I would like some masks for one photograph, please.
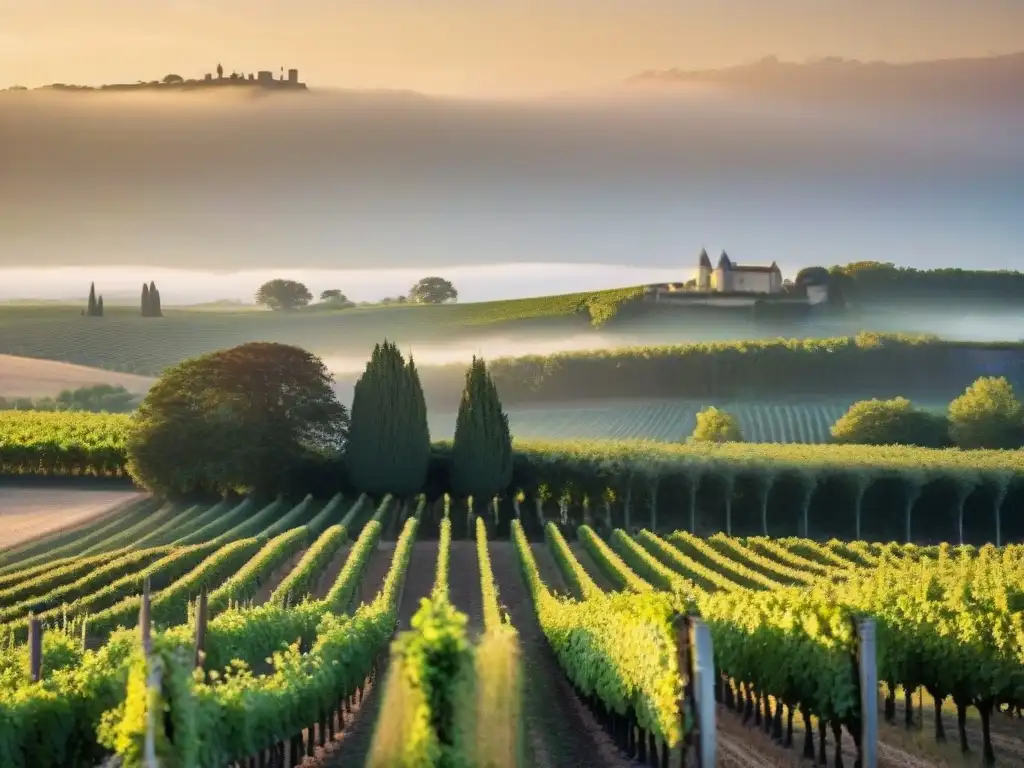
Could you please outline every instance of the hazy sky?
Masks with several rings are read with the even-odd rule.
[[[772,54],[788,59],[835,55],[867,59],[898,60],[1007,53],[1024,47],[1024,0],[288,0],[0,0],[0,86],[70,82],[91,84],[158,78],[169,72],[196,77],[221,64],[241,71],[294,66],[313,85],[371,88],[406,88],[444,92],[513,91],[588,87],[614,83],[635,72],[651,68],[724,66]]]

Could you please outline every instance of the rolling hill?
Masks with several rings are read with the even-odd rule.
[[[21,357],[0,353],[0,396],[11,398],[26,397],[33,398],[57,396],[64,389],[73,389],[100,384],[119,385],[133,393],[144,394],[153,382],[152,378],[52,360]]]

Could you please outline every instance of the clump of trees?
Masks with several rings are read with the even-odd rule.
[[[409,495],[417,492],[423,487],[429,466],[430,442],[426,404],[418,373],[412,357],[407,363],[395,343],[386,342],[376,345],[364,371],[354,387],[346,462],[350,482],[357,490],[379,496],[384,494]]]
[[[1006,377],[981,377],[950,403],[945,415],[914,407],[905,397],[886,400],[869,400],[857,402],[833,426],[831,431],[834,442],[880,445],[910,445],[933,448],[957,447],[963,449],[1016,449],[1024,445],[1024,410]]]
[[[274,279],[263,284],[256,293],[255,298],[256,303],[268,307],[273,310],[294,311],[308,306],[313,299],[313,295],[305,285],[297,281],[282,279]],[[441,277],[426,277],[417,282],[406,296],[386,297],[380,300],[379,304],[405,303],[409,302],[439,304],[457,300],[457,291],[451,282]],[[355,306],[339,288],[321,291],[317,308],[346,308]]]
[[[906,398],[899,397],[889,400],[874,399],[857,402],[831,427],[831,434],[834,442],[879,445],[901,444],[932,448],[940,448],[949,446],[949,432],[945,417],[916,407]]]
[[[122,386],[102,384],[98,385],[63,390],[55,397],[46,397],[34,399],[25,397],[9,399],[0,396],[0,410],[65,411],[80,411],[114,413],[126,413],[134,410],[139,398]]]
[[[89,317],[102,317],[104,314],[104,305],[102,295],[97,296],[94,283],[91,283],[87,303],[87,307],[84,314]]]
[[[458,293],[453,284],[449,281],[443,278],[435,276],[430,276],[419,280],[410,290],[408,294],[408,301],[415,303],[422,303],[439,304],[457,300]]]
[[[297,281],[281,279],[274,279],[263,284],[256,293],[255,300],[257,304],[264,305],[275,311],[290,311],[299,309],[308,305],[313,298],[311,293],[305,285]]]
[[[327,307],[339,309],[353,307],[354,303],[350,301],[340,289],[329,289],[321,292],[320,297],[320,303]]]
[[[141,313],[142,317],[162,317],[162,310],[160,294],[154,282],[147,284],[143,282],[141,298]]]
[[[1008,449],[1020,448],[1024,437],[1024,412],[1008,380],[1004,377],[982,377],[976,381],[961,395],[949,404],[948,415],[950,440],[958,447],[968,449],[975,448]]]
[[[138,484],[163,495],[181,495],[267,489],[313,458],[336,455],[344,446],[349,421],[347,409],[336,400],[331,376],[318,358],[299,347],[258,341],[191,359],[165,371],[140,405],[128,443],[128,471]]]
[[[739,423],[735,416],[713,406],[709,406],[697,414],[695,428],[690,437],[690,442],[711,442],[715,443],[736,442],[743,442],[743,438]]]

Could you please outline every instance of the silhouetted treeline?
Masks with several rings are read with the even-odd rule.
[[[703,398],[716,399],[849,394],[858,397],[949,397],[959,393],[980,375],[1006,375],[1013,381],[1015,372],[1024,369],[1024,343],[947,342],[934,337],[863,333],[857,336],[822,339],[700,343],[677,346],[621,348],[607,351],[575,352],[491,360],[488,365],[504,403],[554,402],[598,398]],[[464,375],[464,363],[419,368],[427,398],[435,405],[456,405]]]
[[[847,301],[874,302],[911,301],[918,303],[1024,304],[1024,271],[971,270],[956,268],[924,270],[907,267],[898,267],[891,263],[866,261],[831,267],[830,272],[830,284],[836,288]]]

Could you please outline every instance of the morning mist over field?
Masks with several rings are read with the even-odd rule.
[[[464,301],[554,293],[690,277],[699,248],[726,249],[739,263],[779,263],[788,277],[802,266],[872,259],[919,267],[1018,268],[1023,250],[1024,143],[1014,111],[829,105],[829,110],[716,89],[687,89],[658,92],[617,89],[598,93],[516,99],[446,98],[406,93],[319,91],[300,96],[0,93],[0,138],[9,148],[0,177],[0,299],[81,297],[87,280],[104,281],[108,296],[133,296],[142,280],[157,279],[168,304],[250,299],[266,275],[304,278],[312,289],[340,288],[355,301],[402,293],[423,274],[443,274],[455,282]]]

